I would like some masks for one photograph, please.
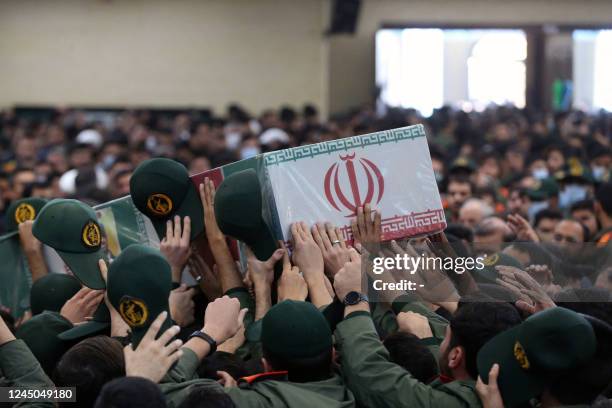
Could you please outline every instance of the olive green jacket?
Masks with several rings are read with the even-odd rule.
[[[427,385],[416,380],[408,371],[389,361],[389,354],[379,339],[370,316],[367,312],[357,312],[350,315],[337,326],[335,333],[336,345],[341,357],[341,372],[346,384],[353,393],[359,405],[366,407],[414,408],[425,407],[480,407],[481,403],[475,391],[475,381],[454,381],[446,383],[437,380]]]
[[[7,387],[19,387],[37,389],[45,387],[53,387],[54,385],[44,372],[38,362],[25,343],[21,340],[13,340],[0,346],[0,386]],[[54,407],[54,404],[50,402],[20,402],[12,406],[16,407],[43,408]]]
[[[247,407],[259,407],[308,408],[312,407],[331,408],[344,408],[355,407],[355,401],[352,394],[343,383],[340,376],[336,375],[328,380],[308,383],[295,383],[284,380],[272,379],[261,376],[255,381],[239,381],[239,387],[229,388],[225,390],[232,399],[238,408]],[[195,372],[199,362],[197,356],[190,349],[183,349],[184,353],[175,366],[160,383],[160,388],[166,397],[166,401],[169,408],[176,408],[195,387],[208,387],[219,390],[224,390],[222,386],[215,381],[208,379],[200,379],[195,377]]]

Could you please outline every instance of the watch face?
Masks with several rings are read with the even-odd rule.
[[[360,293],[359,293],[355,291],[348,292],[345,298],[345,303],[348,305],[353,305],[358,304],[361,298]]]

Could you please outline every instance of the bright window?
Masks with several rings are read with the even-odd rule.
[[[527,43],[524,33],[519,30],[500,30],[486,33],[476,42],[468,59],[468,90],[469,98],[477,110],[483,109],[489,104],[504,104],[509,103],[519,107],[525,107],[525,95],[526,73],[525,61],[527,56]]]

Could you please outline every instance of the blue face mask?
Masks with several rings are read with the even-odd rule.
[[[543,201],[539,202],[533,202],[530,206],[528,210],[528,216],[530,221],[534,220],[536,214],[540,211],[549,207],[549,205],[548,201]]]
[[[535,179],[540,180],[541,180],[545,179],[549,177],[549,172],[547,168],[537,168],[532,171],[532,175]]]
[[[252,146],[254,147],[246,147],[242,149],[241,148],[240,155],[241,159],[245,159],[253,157],[259,154],[261,150],[257,147]]]
[[[587,188],[583,186],[574,184],[570,184],[565,187],[559,194],[559,206],[564,209],[570,207],[574,203],[581,200],[585,200],[587,193]]]

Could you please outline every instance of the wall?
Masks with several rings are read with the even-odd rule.
[[[374,33],[384,23],[495,24],[523,24],[554,23],[577,24],[605,24],[612,25],[612,1],[604,0],[437,0],[362,0],[363,4],[358,25],[358,32],[353,36],[344,35],[331,38],[329,46],[330,58],[329,78],[330,88],[328,92],[330,112],[337,112],[372,101],[375,94],[374,79]]]
[[[287,103],[299,106],[310,101],[325,109],[327,100],[327,53],[322,34],[328,22],[326,0],[61,0],[53,1],[17,0],[0,0],[0,108],[17,104],[47,104],[195,106],[211,106],[220,112],[228,103],[237,101],[255,112]]]

